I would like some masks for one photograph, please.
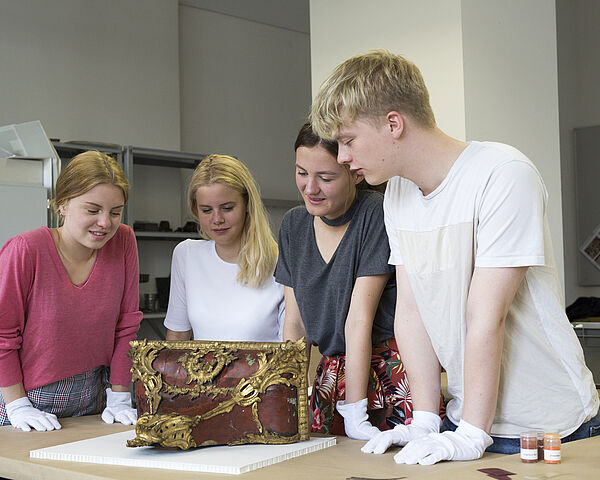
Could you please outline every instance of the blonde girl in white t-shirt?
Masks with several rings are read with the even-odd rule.
[[[187,240],[178,245],[174,251],[171,274],[171,288],[167,315],[164,323],[167,329],[167,340],[187,340],[191,338],[198,340],[280,341],[284,310],[283,287],[275,283],[273,273],[276,264],[278,251],[256,183],[246,166],[234,157],[213,154],[206,157],[195,169],[188,192],[188,204],[191,213],[198,222],[201,235],[208,240]]]

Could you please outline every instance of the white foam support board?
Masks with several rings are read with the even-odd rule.
[[[135,430],[123,432],[30,451],[30,458],[111,465],[229,474],[241,474],[335,445],[335,437],[316,438],[306,441],[282,445],[260,445],[220,446],[191,449],[183,451],[150,447],[126,447],[126,441],[135,438]]]

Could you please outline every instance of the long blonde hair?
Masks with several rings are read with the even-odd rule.
[[[247,214],[241,238],[241,248],[238,257],[238,264],[240,268],[237,279],[240,283],[253,287],[260,287],[272,276],[276,265],[278,252],[277,244],[271,231],[267,215],[256,183],[246,166],[237,159],[226,155],[213,154],[204,158],[196,168],[193,174],[188,191],[188,204],[191,214],[199,222],[196,195],[198,188],[216,183],[223,184],[237,191],[246,202]],[[200,231],[203,236],[207,236],[205,232]]]

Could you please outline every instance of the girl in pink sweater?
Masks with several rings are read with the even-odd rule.
[[[126,355],[130,341],[135,339],[142,315],[138,307],[138,263],[135,237],[131,228],[120,223],[130,184],[115,159],[96,151],[88,151],[74,157],[58,177],[55,198],[51,203],[61,218],[61,226],[54,229],[41,227],[9,239],[0,251],[0,425],[10,424],[25,431],[60,429],[57,418],[101,413],[105,422],[136,423],[136,412],[131,407],[130,386],[130,361]]]

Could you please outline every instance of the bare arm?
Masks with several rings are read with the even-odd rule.
[[[286,286],[284,288],[285,310],[285,317],[283,329],[283,341],[294,341],[304,337],[307,343],[307,356],[308,358],[307,365],[310,365],[310,360],[311,346],[309,340],[306,335],[306,333],[297,302],[295,298],[295,294],[293,288]]]
[[[191,336],[192,330],[184,331],[173,331],[169,329],[167,329],[166,340],[175,340],[186,341],[191,339]]]
[[[440,393],[441,389],[440,380],[440,365],[427,332],[420,316],[404,267],[396,266],[397,288],[397,298],[394,328],[396,340],[408,378],[413,402],[414,410],[426,411],[439,414]]]
[[[295,297],[294,290],[290,287],[286,286],[284,287],[285,309],[285,318],[283,330],[283,340],[285,341],[289,340],[294,341],[306,336],[306,333]]]
[[[0,387],[0,396],[1,394],[4,401],[5,405],[19,398],[26,397],[26,393],[24,389],[23,382],[5,387]]]
[[[464,396],[463,419],[489,433],[493,422],[496,406],[500,372],[500,363],[503,345],[505,321],[508,310],[525,275],[527,267],[508,267],[504,268],[476,268],[473,275],[469,292],[466,315],[467,327],[466,345],[464,363]]]
[[[366,276],[357,278],[353,290],[349,309],[345,325],[346,351],[346,360],[345,366],[346,384],[345,403],[354,403],[366,397],[372,350],[372,328],[374,318],[381,295],[391,274],[382,275]]]
[[[129,392],[130,390],[130,386],[128,386],[112,384],[111,386],[111,390],[115,392]]]

